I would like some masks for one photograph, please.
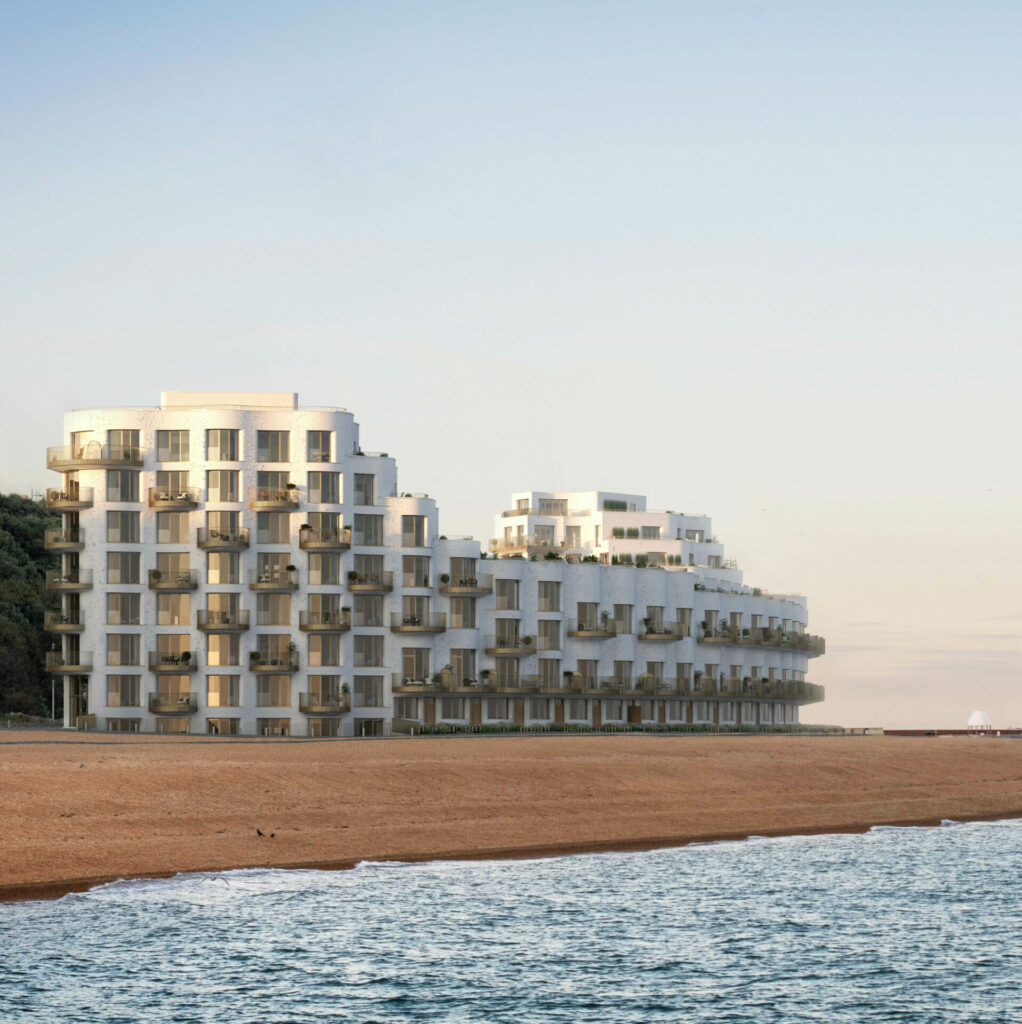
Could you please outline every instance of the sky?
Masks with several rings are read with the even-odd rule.
[[[60,3],[11,1],[0,6],[0,425],[0,491],[32,492],[53,483],[42,466],[69,407],[158,405],[161,390],[296,390],[302,404],[343,406],[356,413],[365,446],[397,457],[401,487],[436,497],[445,531],[487,538],[511,491],[608,489],[649,494],[650,507],[705,513],[752,585],[809,595],[811,629],[829,642],[807,677],[827,687],[826,703],[804,709],[804,720],[857,726],[958,727],[979,707],[999,726],[1022,725],[1022,489],[1018,467],[1022,365],[1022,4],[985,2],[429,3]]]

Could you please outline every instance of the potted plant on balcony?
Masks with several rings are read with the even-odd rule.
[[[297,490],[297,485],[292,482],[288,482],[285,488],[289,491]]]
[[[529,635],[521,637],[521,641],[522,645],[527,646],[531,646],[533,642],[533,637]]]
[[[258,666],[262,661],[262,657],[259,651],[250,651],[250,662],[253,667]]]
[[[292,573],[297,571],[296,566],[292,564],[288,564],[286,567],[286,572]]]
[[[480,677],[483,682],[487,683],[491,677],[493,671],[489,669],[483,669],[480,673]]]
[[[191,658],[191,651],[187,650],[180,653],[180,662],[186,666],[190,664]]]
[[[357,583],[359,579],[359,574],[354,570],[350,570],[347,575],[349,583]]]
[[[342,683],[341,688],[341,694],[346,697],[350,694],[350,688],[348,683]]]
[[[151,571],[151,578],[153,583],[159,584],[162,579],[162,573],[160,569],[155,569]]]
[[[446,573],[442,573],[440,576],[440,582],[445,585],[449,583],[451,577]]]

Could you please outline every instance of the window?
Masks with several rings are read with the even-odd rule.
[[[476,678],[476,651],[469,649],[454,649],[450,651],[451,667],[451,678],[455,685],[461,685],[474,682]]]
[[[642,539],[660,539],[661,531],[661,526],[642,526],[640,529],[640,535]]]
[[[520,620],[516,618],[495,618],[494,622],[496,634],[496,646],[504,648],[514,648],[519,645],[520,635]]]
[[[185,471],[175,471],[159,470],[156,474],[156,490],[160,496],[175,497],[182,495],[189,496],[189,473]]]
[[[418,719],[417,706],[417,698],[413,697],[394,697],[394,717],[415,721]]]
[[[289,707],[291,702],[290,695],[291,679],[286,675],[265,675],[259,677],[257,681],[257,707]]]
[[[181,626],[188,627],[190,623],[190,594],[158,593],[157,598],[157,625]]]
[[[586,700],[576,699],[566,701],[567,718],[577,721],[584,720],[588,720],[587,704]]]
[[[240,584],[240,558],[238,552],[212,552],[207,554],[207,584],[217,585]]]
[[[291,659],[291,641],[289,636],[285,634],[269,634],[263,633],[257,635],[257,651],[260,661],[270,666],[277,665],[286,665]]]
[[[207,733],[210,735],[241,735],[240,718],[228,718],[216,717],[207,719]]]
[[[546,619],[538,620],[537,650],[555,651],[560,649],[560,620]]]
[[[374,504],[374,476],[369,474],[354,474],[354,503],[357,505],[366,505],[370,506]]]
[[[157,544],[187,544],[189,540],[188,524],[189,520],[189,512],[157,512]]]
[[[157,435],[157,460],[163,462],[183,462],[189,460],[189,432],[185,430],[158,430]]]
[[[140,543],[140,513],[136,511],[107,511],[107,543]]]
[[[140,431],[136,429],[128,430],[108,430],[107,435],[107,440],[110,452],[112,458],[137,459],[141,457],[140,440]]]
[[[354,609],[354,625],[364,627],[383,627],[383,600],[381,595],[355,595],[353,603]]]
[[[402,515],[402,547],[426,547],[426,517],[418,515]]]
[[[579,659],[577,663],[577,671],[581,678],[584,686],[588,688],[594,688],[598,686],[599,672],[599,661],[591,659]]]
[[[616,626],[616,630],[618,634],[631,634],[633,630],[632,623],[632,615],[633,605],[614,604],[614,619]]]
[[[289,594],[267,593],[257,593],[257,626],[290,626],[290,611],[291,599]]]
[[[111,675],[106,677],[107,685],[107,707],[140,707],[140,675]]]
[[[624,702],[619,700],[605,700],[603,715],[606,721],[620,721],[624,719]]]
[[[156,718],[156,730],[158,734],[187,734],[189,731],[189,721],[185,718]]]
[[[239,483],[239,474],[237,470],[209,470],[207,474],[207,502],[236,502],[240,500]]]
[[[630,688],[632,684],[632,672],[633,666],[631,660],[614,660],[614,681],[616,685]]]
[[[560,659],[552,658],[547,658],[538,660],[538,681],[540,686],[547,689],[559,688],[561,685],[561,664]]]
[[[311,463],[327,463],[331,461],[331,449],[332,431],[307,431],[307,461]]]
[[[221,533],[232,537],[239,536],[239,513],[235,511],[219,510],[221,511],[206,511],[206,526],[209,533]]]
[[[544,698],[530,700],[529,705],[529,714],[531,719],[538,720],[545,720],[550,718],[549,704],[549,700]]]
[[[430,587],[430,558],[426,556],[406,555],[402,557],[403,579],[402,585],[406,587]]]
[[[464,580],[475,580],[477,577],[477,561],[475,558],[459,557],[452,557],[450,560],[450,575],[454,583]]]
[[[540,581],[538,584],[538,610],[541,612],[556,612],[560,611],[560,582]]]
[[[285,544],[290,543],[290,513],[284,512],[257,512],[257,544]]]
[[[594,630],[598,628],[599,618],[599,605],[595,602],[578,602],[576,606],[577,614],[577,628],[580,630]]]
[[[107,593],[107,626],[136,626],[140,623],[139,612],[139,607],[141,603],[142,594],[115,594]]]
[[[135,666],[141,664],[140,651],[140,636],[136,634],[107,634],[107,665],[128,665]]]
[[[188,552],[158,552],[156,558],[156,569],[160,572],[162,577],[173,580],[186,577],[190,573]]]
[[[380,583],[384,581],[384,557],[379,555],[354,554],[354,570],[359,580],[375,583]]]
[[[354,666],[359,667],[383,667],[383,645],[384,637],[376,635],[356,635],[353,640]]]
[[[327,716],[318,716],[308,719],[308,737],[313,738],[336,738],[342,735],[340,718]]]
[[[517,658],[509,657],[496,657],[495,664],[496,682],[498,686],[515,687],[519,686],[519,663]]]
[[[107,553],[107,583],[116,585],[135,584],[140,583],[140,554],[136,552],[124,552],[112,551]]]
[[[647,633],[663,633],[664,627],[663,606],[646,606],[646,614],[643,619],[643,624]]]
[[[496,610],[519,610],[519,584],[518,580],[499,579],[495,581],[496,595]]]
[[[404,648],[402,652],[403,678],[414,681],[428,681],[430,673],[430,650],[426,648]]]
[[[236,634],[207,634],[207,665],[212,666],[238,666],[240,662],[240,637]]]
[[[309,695],[311,703],[326,704],[335,704],[341,702],[343,694],[340,675],[309,675]]]
[[[210,675],[207,680],[207,706],[212,707],[240,707],[240,677],[236,675]]]
[[[108,502],[139,502],[139,475],[138,471],[120,470],[107,470],[106,489],[106,497]]]
[[[444,698],[440,701],[441,719],[462,719],[464,716],[464,700],[461,698]]]
[[[289,431],[257,431],[257,462],[289,462]]]
[[[341,666],[341,636],[337,634],[309,634],[309,666]]]
[[[340,585],[340,554],[325,552],[323,553],[312,553],[308,555],[309,577],[309,584],[315,586],[333,586]]]
[[[486,717],[490,720],[505,720],[510,717],[509,708],[509,700],[502,698],[490,698],[486,700]]]
[[[340,474],[335,472],[308,472],[308,502],[315,504],[340,504]]]
[[[257,718],[257,731],[260,736],[275,736],[286,737],[290,735],[290,719],[286,718]]]
[[[363,546],[383,546],[383,517],[379,515],[354,514],[353,544]]]
[[[354,706],[361,707],[379,707],[383,705],[383,687],[381,678],[372,676],[354,676]]]
[[[476,629],[476,601],[473,597],[450,598],[450,628],[454,629],[461,628]]]
[[[207,461],[213,462],[220,461],[240,461],[239,431],[235,429],[210,429],[206,431]]]
[[[140,719],[136,718],[114,718],[112,717],[107,719],[107,728],[108,732],[119,733],[136,733],[140,731]]]

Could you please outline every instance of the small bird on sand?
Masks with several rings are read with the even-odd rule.
[[[275,838],[275,832],[274,832],[270,834],[270,838]]]
[[[256,831],[258,836],[262,837],[265,835],[264,834],[257,826]]]

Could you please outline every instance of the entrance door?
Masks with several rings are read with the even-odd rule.
[[[631,704],[627,710],[627,722],[631,725],[640,725],[642,720],[641,713],[642,710],[640,704]]]

